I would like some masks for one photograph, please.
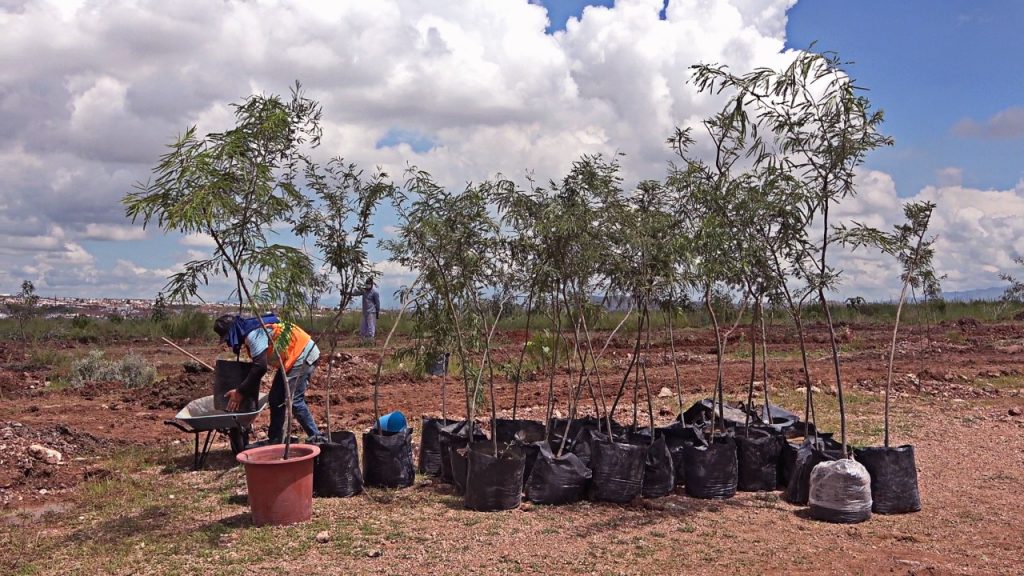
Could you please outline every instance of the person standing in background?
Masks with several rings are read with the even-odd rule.
[[[363,292],[361,293],[362,299],[362,318],[360,326],[360,335],[365,343],[375,341],[376,327],[380,312],[380,303],[379,294],[374,285],[374,279],[371,277],[366,280]]]

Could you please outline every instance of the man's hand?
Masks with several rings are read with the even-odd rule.
[[[244,395],[236,389],[232,389],[225,393],[224,397],[228,400],[227,405],[227,410],[230,412],[235,412],[238,408],[244,399]]]

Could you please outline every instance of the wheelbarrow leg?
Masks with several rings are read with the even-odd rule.
[[[200,466],[200,458],[199,439],[200,431],[194,432],[194,455],[193,470],[199,470]]]
[[[205,464],[210,448],[212,445],[212,438],[213,430],[209,430],[206,435],[202,452],[198,459],[196,470],[201,469]],[[198,434],[196,435],[197,445],[198,450]]]

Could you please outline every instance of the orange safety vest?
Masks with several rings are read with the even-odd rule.
[[[300,356],[305,347],[311,340],[311,336],[300,327],[293,324],[289,324],[290,328],[289,338],[286,349],[281,350],[281,358],[284,363],[283,369],[288,373]],[[283,323],[275,323],[267,326],[273,331],[269,338],[268,357],[268,364],[280,366],[277,362],[277,357],[274,350],[275,343],[280,339],[283,328]]]

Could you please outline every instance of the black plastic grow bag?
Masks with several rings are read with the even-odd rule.
[[[537,451],[536,459],[525,486],[526,497],[531,501],[540,504],[560,505],[576,502],[584,498],[587,487],[592,477],[592,471],[573,453],[565,453],[561,456],[556,456],[549,444],[538,442],[532,445]]]
[[[583,429],[589,429],[597,431],[607,434],[608,423],[605,419],[588,416],[587,417],[571,419],[571,423],[568,419],[555,418],[549,419],[549,426],[551,429],[551,438],[558,437],[567,436],[569,440],[575,439]],[[611,426],[614,435],[619,435],[625,432],[625,428],[612,419]]]
[[[767,427],[773,429],[777,432],[786,435],[791,434],[794,429],[799,427],[801,420],[799,416],[779,406],[770,403],[767,411],[763,405],[748,410],[752,417],[751,425],[757,425]],[[799,433],[803,433],[801,428]]]
[[[788,486],[791,479],[794,473],[798,451],[801,445],[812,442],[814,437],[805,437],[801,443],[795,443],[787,441],[782,441],[780,445],[781,449],[779,460],[779,466],[777,472],[777,488],[785,490]],[[832,439],[833,433],[818,433],[818,448],[827,451],[841,451],[841,444]]]
[[[817,464],[828,461],[833,461],[842,457],[841,448],[837,450],[819,448],[823,445],[820,441],[816,447],[809,438],[799,448],[796,452],[796,456],[792,471],[789,476],[784,498],[787,502],[797,505],[807,505],[809,496],[811,472]]]
[[[675,485],[675,473],[673,459],[663,435],[657,434],[653,442],[650,441],[649,432],[630,435],[630,443],[642,446],[646,449],[641,494],[644,498],[658,498],[670,495]],[[642,440],[642,445],[637,441]]]
[[[523,471],[525,460],[522,452],[518,447],[504,448],[499,447],[498,454],[494,453],[493,443],[490,441],[474,442],[467,451],[468,463],[468,472],[465,493],[465,507],[478,511],[493,511],[506,510],[518,507],[521,501]]]
[[[519,419],[515,420],[507,419],[496,419],[492,421],[492,434],[496,438],[499,445],[503,444],[507,445],[516,440],[523,444],[531,444],[545,439],[545,430],[544,425],[541,421]]]
[[[591,443],[591,454],[590,467],[593,473],[588,495],[591,500],[624,503],[630,502],[641,493],[643,479],[645,458],[647,451],[646,447],[624,443],[614,442],[604,438],[594,438]]]
[[[541,445],[547,446],[548,450],[556,455],[561,445],[561,439],[554,439],[548,442],[540,441],[527,444],[523,444],[516,440],[512,444],[521,447],[524,454],[525,462],[523,481],[525,485],[531,474],[534,466],[539,457]],[[562,455],[571,453],[572,442],[567,442]]]
[[[582,428],[569,444],[571,447],[571,452],[577,456],[585,466],[592,468],[591,462],[594,440],[607,440],[608,436],[600,432],[593,428]]]
[[[674,474],[674,481],[676,486],[681,486],[685,484],[685,446],[705,445],[706,441],[700,429],[682,425],[679,421],[668,426],[656,429],[656,435],[663,436],[672,458]]]
[[[365,486],[399,488],[411,486],[415,480],[415,471],[412,451],[412,430],[408,428],[401,432],[390,434],[386,433],[382,434],[372,431],[363,434],[363,478]]]
[[[441,433],[441,428],[456,421],[426,417],[422,417],[421,438],[418,463],[418,471],[421,473],[436,476],[440,475],[442,466]]]
[[[716,426],[729,428],[737,426],[744,426],[749,420],[747,413],[740,409],[725,402],[724,407],[724,423],[719,418],[719,407],[717,402],[710,399],[705,399],[695,403],[681,415],[682,421],[687,424],[701,426],[708,424],[714,419]]]
[[[319,497],[349,497],[359,494],[363,488],[363,477],[360,469],[358,449],[355,434],[349,431],[337,431],[330,434],[330,442],[319,443],[320,453],[314,460],[313,483],[313,495]]]
[[[543,423],[539,421],[519,419],[515,420],[507,419],[492,419],[492,436],[497,439],[499,448],[515,446],[523,452],[525,460],[523,479],[524,486],[528,478],[538,454],[538,449],[535,443],[545,440],[546,431]]]
[[[910,444],[897,447],[871,447],[855,450],[855,459],[863,465],[870,475],[871,481],[872,511],[881,514],[897,514],[921,511],[921,507],[914,450]]]
[[[737,429],[735,436],[737,451],[738,477],[737,489],[741,491],[769,491],[777,489],[777,478],[781,448],[780,438],[774,430],[759,428]]]
[[[468,443],[466,436],[466,421],[462,420],[443,426],[440,431],[439,440],[441,459],[441,472],[440,477],[443,482],[455,483],[451,457],[453,444],[458,449],[466,447]],[[474,441],[487,439],[476,424],[474,430]],[[460,478],[464,479],[466,468],[462,467]]]
[[[724,499],[733,497],[736,493],[738,478],[738,468],[736,452],[736,443],[731,436],[715,436],[714,441],[706,446],[685,445],[685,488],[688,495],[698,498],[711,499]]]

